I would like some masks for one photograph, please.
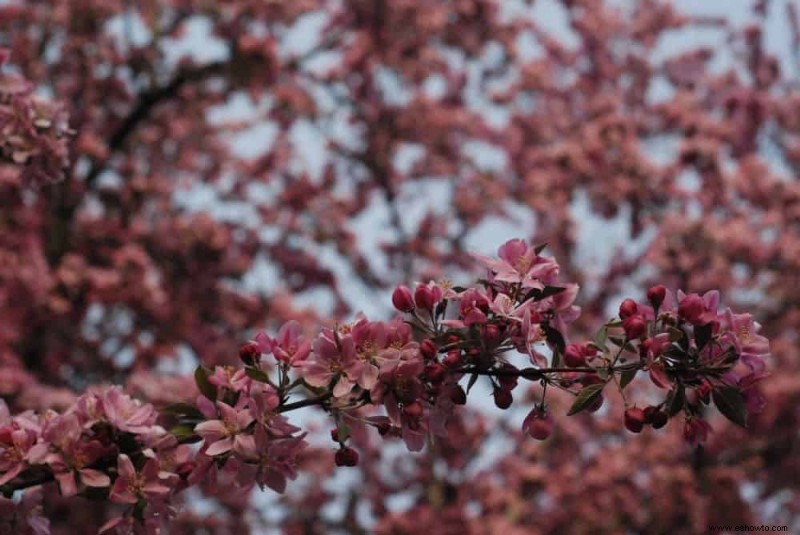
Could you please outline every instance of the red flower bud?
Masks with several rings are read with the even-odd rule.
[[[645,422],[653,426],[653,429],[660,429],[666,425],[669,418],[665,412],[660,410],[656,407],[651,406],[649,407],[645,407],[644,412],[644,418]]]
[[[459,366],[462,362],[462,358],[461,351],[457,349],[448,352],[446,356],[443,358],[443,362],[446,366],[451,367]]]
[[[638,306],[634,300],[628,298],[624,300],[621,304],[619,308],[619,316],[621,319],[625,319],[637,313],[638,309]]]
[[[565,348],[564,361],[568,367],[581,367],[586,365],[586,358],[580,346],[576,344],[570,344]]]
[[[359,456],[356,450],[348,447],[343,447],[336,452],[335,457],[335,464],[340,467],[346,466],[351,467],[358,465]]]
[[[680,301],[678,309],[678,315],[685,320],[694,325],[701,324],[706,307],[702,297],[697,294],[688,294]]]
[[[444,381],[447,371],[446,367],[444,365],[437,363],[433,363],[426,366],[424,372],[427,380],[434,384],[438,384]]]
[[[500,329],[497,325],[493,324],[489,324],[485,326],[485,339],[488,346],[493,347],[499,345],[502,340],[502,334]]]
[[[338,428],[335,428],[330,430],[330,432],[332,440],[336,442],[339,442],[339,435]]]
[[[242,345],[239,350],[239,357],[242,362],[246,365],[252,366],[260,359],[261,353],[260,349],[258,344],[254,342],[249,342],[249,343]]]
[[[634,433],[639,433],[642,431],[645,421],[645,415],[643,410],[637,407],[633,407],[626,410],[624,416],[625,428]]]
[[[401,285],[396,287],[392,295],[392,302],[394,307],[401,312],[411,312],[415,307],[414,299],[409,288],[403,285]]]
[[[437,287],[433,287],[421,284],[417,286],[414,295],[414,300],[417,307],[426,310],[433,310],[435,306],[441,297],[441,290]]]
[[[423,408],[422,404],[416,401],[403,405],[403,412],[408,416],[414,418],[419,418],[423,413]]]
[[[438,352],[438,349],[436,345],[433,341],[429,339],[425,339],[420,346],[420,351],[422,355],[425,360],[433,360],[436,356]]]
[[[507,409],[511,405],[513,401],[513,397],[511,392],[507,390],[500,388],[502,389],[494,389],[494,401],[496,406],[501,409]]]
[[[552,434],[554,427],[554,421],[551,414],[545,409],[537,406],[530,412],[523,422],[523,432],[527,432],[532,438],[539,440],[545,440]]]
[[[666,290],[665,286],[661,285],[657,285],[650,287],[647,291],[647,299],[655,309],[659,308],[664,301],[666,296]]]
[[[623,329],[626,335],[629,340],[638,339],[646,334],[647,324],[644,318],[640,315],[633,315],[635,316],[630,316],[623,321]]]

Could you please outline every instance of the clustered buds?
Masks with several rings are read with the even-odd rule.
[[[507,409],[515,403],[513,392],[521,380],[540,383],[543,394],[522,422],[522,432],[540,441],[555,433],[556,419],[544,398],[550,384],[576,396],[568,414],[597,411],[604,403],[604,389],[612,385],[622,392],[640,372],[648,376],[659,392],[667,391],[662,402],[640,408],[630,403],[624,414],[624,428],[634,433],[664,427],[670,419],[683,414],[685,439],[694,445],[705,440],[712,428],[703,418],[703,406],[714,403],[727,418],[744,426],[748,410],[764,406],[756,386],[763,376],[768,344],[749,315],[718,311],[718,295],[678,294],[675,302],[662,285],[647,290],[648,304],[625,299],[619,307],[620,319],[604,324],[592,342],[566,344],[567,328],[581,312],[574,304],[578,285],[558,281],[558,264],[521,240],[510,240],[499,249],[499,259],[475,255],[488,271],[481,283],[467,289],[434,282],[418,284],[414,293],[403,285],[394,290],[391,303],[404,314],[388,321],[372,321],[361,314],[351,323],[322,329],[310,338],[295,321],[283,325],[274,338],[262,332],[237,350],[242,366],[198,367],[194,376],[200,394],[194,403],[169,407],[160,414],[152,406],[135,401],[116,388],[87,393],[63,414],[36,415],[30,412],[14,416],[0,403],[0,489],[7,494],[30,484],[31,478],[54,479],[63,495],[97,496],[91,489],[107,489],[107,499],[124,509],[107,529],[135,521],[144,514],[167,520],[169,500],[175,493],[200,482],[224,492],[229,488],[243,492],[256,485],[283,492],[288,481],[296,478],[297,457],[306,446],[304,430],[288,421],[290,410],[317,405],[336,422],[330,438],[339,446],[331,457],[336,467],[355,467],[360,459],[351,437],[374,430],[386,440],[401,439],[410,451],[420,451],[432,435],[446,436],[448,422],[478,380],[488,382],[496,408]],[[370,407],[369,418],[358,410]]]

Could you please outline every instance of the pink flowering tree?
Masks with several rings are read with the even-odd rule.
[[[796,409],[800,396],[797,343],[800,253],[796,60],[800,30],[793,2],[755,1],[745,27],[720,17],[683,14],[668,2],[462,0],[453,3],[388,0],[193,3],[93,1],[6,2],[1,7],[0,124],[0,484],[3,531],[63,533],[100,530],[241,533],[261,526],[289,533],[366,532],[561,533],[569,522],[580,532],[703,530],[711,523],[792,523],[798,506]],[[523,239],[506,242],[494,257],[474,253],[476,235],[498,221],[511,222]],[[622,227],[603,245],[608,261],[587,257],[582,247],[587,219]],[[710,44],[673,53],[668,44],[694,30],[714,34]],[[775,53],[766,27],[782,18],[789,52]],[[271,507],[261,506],[253,487],[269,488]],[[357,487],[338,484],[346,473]]]

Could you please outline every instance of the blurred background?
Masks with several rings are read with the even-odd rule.
[[[393,285],[445,278],[466,283],[480,273],[468,252],[490,253],[512,236],[547,244],[567,280],[579,281],[582,316],[571,332],[578,341],[613,315],[623,297],[641,299],[652,282],[696,292],[720,288],[725,306],[753,313],[772,343],[771,377],[761,384],[769,403],[744,431],[713,419],[714,434],[703,450],[684,445],[679,424],[633,436],[622,431],[620,400],[610,398],[599,413],[559,419],[558,432],[545,443],[523,438],[518,430],[527,406],[501,414],[484,387],[452,426],[451,439],[416,455],[385,445],[379,437],[358,437],[363,461],[358,470],[335,474],[326,429],[303,461],[302,475],[282,497],[269,492],[221,499],[190,492],[171,533],[495,533],[703,533],[713,524],[771,524],[800,530],[798,431],[800,291],[800,2],[793,0],[535,0],[33,0],[0,2],[0,45],[10,50],[0,97],[8,100],[18,90],[7,77],[25,76],[38,97],[58,103],[69,121],[68,158],[52,162],[48,155],[0,164],[0,395],[16,410],[66,407],[87,385],[113,382],[158,405],[195,396],[189,372],[198,364],[235,363],[239,344],[292,318],[310,329],[363,312],[373,319],[390,318]],[[54,494],[47,501],[55,533],[89,533],[109,514],[90,501],[67,506]]]

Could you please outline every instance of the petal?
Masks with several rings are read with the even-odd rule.
[[[83,469],[79,471],[80,478],[83,484],[90,487],[107,487],[112,483],[108,475],[98,470],[90,469]]]
[[[125,454],[120,454],[118,457],[118,472],[121,478],[130,479],[135,477],[136,473],[135,468],[129,457]]]
[[[74,474],[72,471],[55,474],[62,496],[67,497],[71,497],[77,495],[77,487]]]
[[[222,454],[227,452],[231,450],[233,446],[233,438],[227,438],[215,442],[209,446],[205,453],[210,456],[214,456]]]

